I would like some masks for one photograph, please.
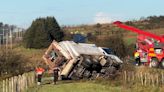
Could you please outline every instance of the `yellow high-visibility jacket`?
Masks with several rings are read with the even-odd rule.
[[[135,58],[138,58],[139,56],[139,52],[135,52],[134,55]]]

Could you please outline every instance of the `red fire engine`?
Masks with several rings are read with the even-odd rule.
[[[139,52],[140,61],[145,65],[149,65],[151,67],[159,67],[164,68],[164,35],[160,36],[156,35],[152,33],[147,32],[133,27],[132,26],[128,26],[118,21],[117,21],[115,22],[114,23],[114,24],[121,28],[122,28],[129,31],[134,32],[138,34],[137,38],[136,47],[136,51]]]

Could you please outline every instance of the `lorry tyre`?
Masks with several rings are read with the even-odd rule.
[[[88,58],[85,58],[83,62],[82,63],[82,67],[83,65],[86,69],[90,69],[92,65],[92,61]]]
[[[163,70],[164,68],[164,59],[162,59],[160,63],[160,66]]]
[[[158,60],[157,58],[152,58],[150,62],[150,67],[157,68],[158,66],[159,61]]]
[[[101,64],[98,62],[93,62],[92,69],[98,71],[96,72],[100,72],[102,68]]]

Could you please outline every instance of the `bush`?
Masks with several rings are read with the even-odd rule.
[[[0,51],[0,58],[1,56],[0,61],[0,67],[1,65],[0,70],[0,76],[9,75],[16,75],[24,73],[24,72],[28,70],[27,69],[26,65],[27,59],[25,59],[22,55],[18,54],[15,52],[10,50],[2,49]]]
[[[132,57],[133,57],[135,50],[135,44],[131,43],[133,44],[129,44],[127,47],[127,54]]]
[[[125,58],[123,57],[127,56],[128,52],[127,54],[127,49],[124,41],[122,37],[123,37],[122,34],[113,34],[113,35],[104,39],[100,39],[102,40],[98,39],[100,40],[96,39],[96,44],[98,44],[100,46],[107,47],[112,49],[116,55],[122,58]]]

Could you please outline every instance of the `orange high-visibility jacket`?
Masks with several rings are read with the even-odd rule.
[[[45,70],[43,68],[39,67],[40,68],[36,68],[36,73],[39,74],[43,74],[43,73]]]

